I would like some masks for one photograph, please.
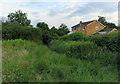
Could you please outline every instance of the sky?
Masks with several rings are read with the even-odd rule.
[[[84,0],[57,0],[48,0],[44,1],[40,0],[21,0],[9,0],[11,1],[4,0],[0,0],[0,18],[2,18],[6,19],[8,14],[19,10],[23,10],[21,11],[27,13],[27,18],[31,20],[31,25],[36,26],[37,23],[39,22],[43,22],[47,23],[50,28],[53,26],[57,27],[57,28],[63,23],[67,25],[70,30],[72,26],[79,23],[81,21],[85,22],[86,21],[94,20],[98,20],[98,16],[103,16],[107,18],[105,19],[109,22],[116,23],[114,24],[118,25],[118,1],[114,0],[111,0],[111,2],[107,0],[96,0],[92,1]]]

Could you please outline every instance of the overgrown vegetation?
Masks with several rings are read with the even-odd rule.
[[[6,40],[11,39],[20,39],[20,38],[24,40],[24,39],[34,41],[42,41],[42,33],[41,29],[35,28],[28,28],[27,26],[23,26],[15,22],[5,22],[7,23],[3,23],[2,34],[2,38]]]
[[[120,46],[119,48],[120,41],[120,37],[119,39],[120,33],[118,30],[117,32],[116,32],[109,34],[100,35],[100,34],[88,36],[83,35],[81,32],[77,32],[72,34],[63,36],[61,39],[62,40],[67,41],[71,41],[69,40],[74,41],[80,41],[84,40],[85,41],[89,41],[93,42],[99,46],[102,47],[108,47],[106,48],[112,51],[118,51],[116,52],[120,51]]]
[[[14,13],[10,13],[8,16],[9,20],[5,22],[2,22],[2,39],[3,37],[2,46],[3,46],[2,55],[3,74],[2,78],[3,82],[116,82],[120,80],[119,73],[120,75],[120,65],[119,61],[120,57],[118,57],[118,53],[120,50],[119,44],[120,44],[119,32],[109,33],[111,34],[97,35],[86,36],[82,33],[78,32],[71,34],[66,34],[70,32],[69,31],[67,25],[63,24],[61,24],[59,28],[54,27],[54,25],[50,30],[47,23],[43,22],[38,22],[35,28],[30,24],[30,20],[27,19],[26,13],[22,13],[22,11],[17,11]],[[100,21],[104,21],[104,18],[101,18]],[[21,17],[22,19],[19,18]]]
[[[3,68],[3,74],[2,76],[3,82],[9,81],[10,82],[27,82],[25,81],[32,82],[40,82],[44,81],[55,82],[61,82],[65,81],[74,82],[114,82],[112,81],[116,82],[118,81],[118,77],[117,70],[116,66],[112,66],[110,65],[106,66],[102,66],[99,62],[100,61],[93,61],[93,62],[82,60],[71,58],[67,57],[66,55],[58,54],[57,53],[52,51],[48,48],[46,46],[35,44],[37,43],[23,40],[19,39],[21,40],[13,40],[3,41],[3,63],[2,62]]]
[[[85,41],[65,41],[55,40],[57,41],[52,41],[50,44],[50,49],[59,53],[65,54],[69,57],[78,58],[76,59],[91,61],[91,62],[93,61],[97,61],[101,64],[106,65],[110,65],[110,64],[114,66],[116,65],[117,67],[117,60],[116,62],[118,54],[117,52],[111,52],[111,51],[106,49],[105,47],[103,48],[100,47],[96,45],[92,42],[88,41],[84,42]]]

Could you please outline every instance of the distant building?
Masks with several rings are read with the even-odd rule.
[[[102,34],[106,33],[101,31],[101,32],[99,31],[105,28],[105,26],[97,20],[93,20],[91,21],[84,22],[80,21],[80,23],[73,26],[72,28],[72,32],[71,33],[77,32],[81,32],[85,34],[86,35],[91,35],[97,33],[97,32],[101,34]]]
[[[118,31],[116,28],[112,29],[108,34],[110,34],[110,33]]]

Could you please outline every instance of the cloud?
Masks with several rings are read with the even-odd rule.
[[[66,14],[71,14],[75,9],[78,8],[78,5],[80,7],[85,4],[85,2],[84,3],[81,3],[79,2],[79,5],[78,2],[64,2],[65,3],[61,2],[61,3],[59,3],[57,2],[57,5],[56,6],[55,5],[49,7],[50,8],[50,10],[48,10],[48,16],[53,17],[58,15],[63,15],[63,14],[66,15]],[[57,7],[56,7],[57,6]]]
[[[32,15],[35,15],[39,13],[40,12],[31,12]]]
[[[10,0],[10,2],[114,2],[118,2],[120,0]],[[8,0],[0,0],[0,2],[9,2]]]
[[[58,11],[51,9],[49,13],[48,12],[48,16],[53,17],[57,15],[58,13]]]
[[[53,5],[54,9],[56,6],[57,5]]]
[[[15,11],[16,10],[22,10],[22,11],[27,13],[29,20],[30,18],[32,22],[31,24],[35,26],[38,22],[46,22],[49,26],[51,28],[53,26],[59,27],[61,23],[65,23],[68,27],[69,28],[71,29],[71,25],[72,26],[75,24],[79,23],[80,20],[85,21],[96,19],[98,19],[98,15],[101,16],[105,16],[107,20],[107,21],[112,22],[117,24],[118,13],[117,12],[117,3],[103,2],[83,2],[85,1],[77,2],[72,1],[66,2],[41,2],[37,0],[33,1],[26,2],[22,0],[22,1],[19,0],[18,2],[15,0],[11,0],[11,2],[4,2],[0,3],[0,7],[2,12],[0,12],[0,17],[4,16],[6,19],[8,14]]]
[[[118,3],[106,2],[98,2],[100,3],[96,2],[92,2],[88,3],[81,7],[78,6],[74,11],[74,12],[69,15],[68,17],[78,16],[85,15],[91,13],[97,12],[102,13],[111,13],[117,11],[117,5],[116,4]]]

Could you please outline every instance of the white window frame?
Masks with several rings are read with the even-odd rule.
[[[99,28],[98,26],[95,27],[97,31]]]

